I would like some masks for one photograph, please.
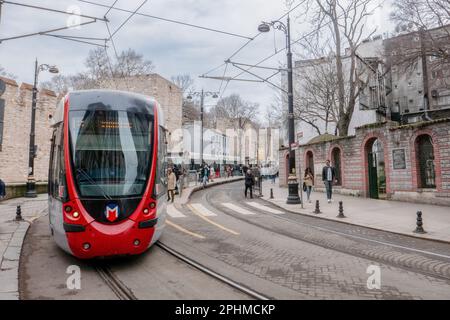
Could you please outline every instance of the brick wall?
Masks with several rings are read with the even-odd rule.
[[[6,90],[1,98],[5,100],[4,129],[3,134],[3,140],[0,153],[0,178],[8,184],[19,183],[26,183],[28,174],[29,146],[29,138],[31,122],[32,85],[25,83],[19,86],[14,80],[2,78],[6,85]],[[53,91],[43,90],[39,93],[36,114],[36,144],[38,148],[37,158],[35,160],[35,177],[37,181],[47,181],[51,133],[49,115],[53,113],[57,102],[57,98]]]
[[[332,160],[332,153],[335,148],[341,149],[342,181],[342,186],[337,187],[336,191],[340,193],[366,197],[369,197],[368,158],[368,149],[376,138],[383,144],[386,181],[386,195],[388,199],[401,200],[412,202],[450,205],[450,119],[433,121],[403,126],[394,123],[374,124],[357,128],[355,136],[334,139],[327,141],[302,145],[296,153],[296,166],[303,172],[307,164],[307,154],[312,153],[314,157],[314,163],[316,186],[319,191],[323,188],[322,183],[321,169],[325,164],[327,159]],[[436,177],[436,189],[421,188],[416,141],[421,135],[429,135],[432,139]],[[406,168],[394,168],[393,150],[404,150]],[[280,153],[280,185],[285,186],[286,182],[283,174],[284,152],[283,149]]]

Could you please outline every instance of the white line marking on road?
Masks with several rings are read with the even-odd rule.
[[[281,214],[285,214],[285,213],[279,210],[277,210],[255,202],[248,202],[247,204],[257,209],[258,209],[271,213],[280,215]]]
[[[197,238],[201,239],[205,239],[205,237],[201,235],[190,231],[168,220],[166,220],[166,223],[170,226],[182,232]]]
[[[248,210],[235,205],[231,203],[223,203],[222,205],[234,211],[244,215],[254,215],[255,213]]]
[[[192,203],[191,206],[195,209],[202,215],[206,217],[211,217],[216,216],[218,215],[212,212],[207,208],[201,204],[199,203]]]
[[[168,206],[167,204],[167,211],[168,215],[172,217],[173,218],[182,218],[186,217],[186,216],[176,209],[174,205],[173,204],[169,204]]]

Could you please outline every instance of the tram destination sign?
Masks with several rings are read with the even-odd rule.
[[[397,149],[393,150],[393,166],[394,170],[399,170],[406,169],[406,160],[405,149]]]

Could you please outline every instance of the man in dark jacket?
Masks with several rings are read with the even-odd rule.
[[[328,203],[331,203],[332,199],[332,190],[333,184],[336,179],[336,172],[335,168],[331,166],[331,164],[330,160],[326,160],[326,165],[327,166],[323,167],[322,174],[322,179],[325,185],[327,196]]]
[[[0,178],[0,200],[1,200],[6,197],[6,186],[4,182]]]
[[[250,169],[248,169],[245,175],[245,198],[247,198],[247,193],[249,189],[250,191],[250,198],[253,199],[253,186],[255,183],[254,175]]]

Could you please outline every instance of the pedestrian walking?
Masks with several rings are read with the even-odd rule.
[[[245,177],[245,198],[247,198],[248,190],[250,191],[250,198],[253,199],[253,187],[255,183],[255,178],[251,170],[249,168],[246,172]]]
[[[3,180],[0,179],[0,200],[3,200],[6,196],[6,186]]]
[[[331,164],[330,160],[326,160],[326,165],[327,166],[323,167],[322,174],[322,178],[325,185],[327,196],[328,203],[332,203],[333,187],[333,183],[335,182],[336,178],[336,172],[335,168],[331,166]]]
[[[168,191],[167,190],[168,195],[168,199],[167,200],[172,202],[172,203],[174,202],[176,183],[176,176],[171,167],[168,170],[168,187],[167,185]]]
[[[311,203],[311,199],[310,198],[314,184],[314,176],[311,169],[309,168],[308,167],[305,171],[304,176],[304,184],[303,188],[307,195],[307,200],[310,204]]]
[[[203,188],[205,188],[208,182],[210,173],[210,170],[207,164],[205,162],[203,169],[202,167],[201,173]]]

